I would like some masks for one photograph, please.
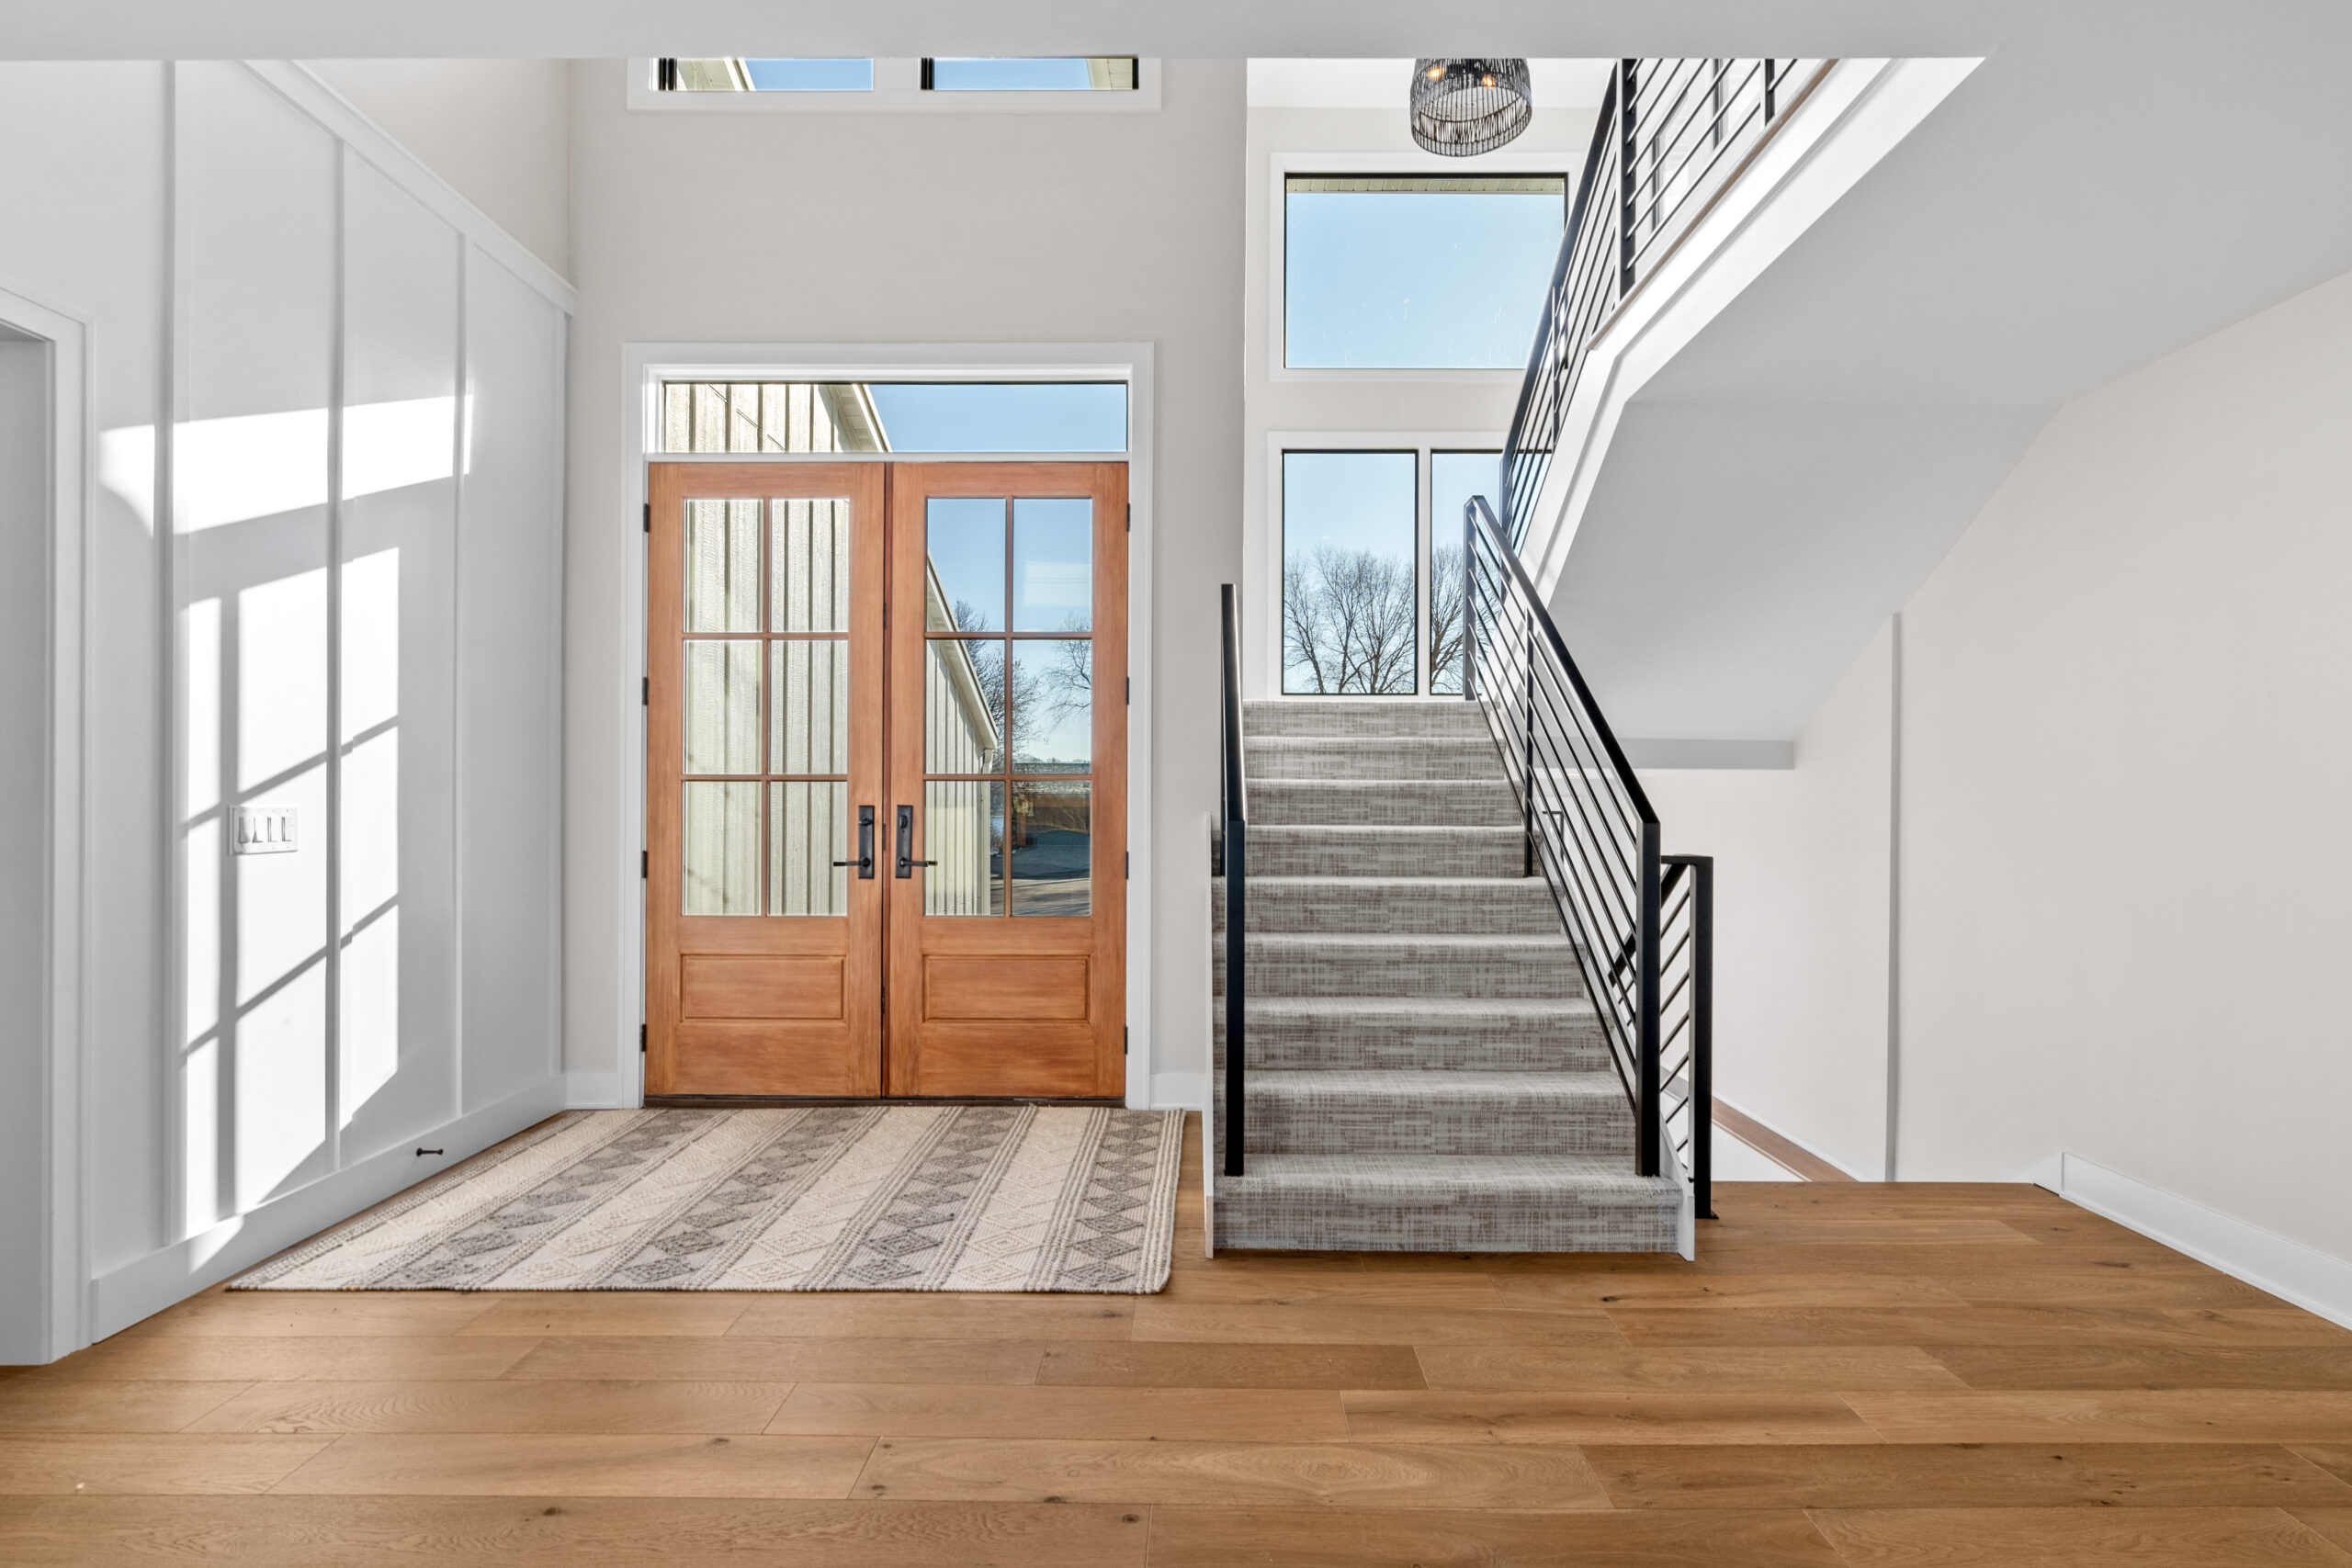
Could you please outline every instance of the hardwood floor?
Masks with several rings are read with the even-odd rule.
[[[0,1371],[0,1563],[411,1567],[442,1564],[897,1568],[906,1565],[1433,1568],[1700,1564],[1705,1567],[2352,1565],[2352,1335],[2030,1187],[1767,1183],[1722,1187],[1700,1258],[1201,1255],[1197,1169],[1188,1168],[1171,1285],[1156,1297],[204,1294],[52,1368]]]

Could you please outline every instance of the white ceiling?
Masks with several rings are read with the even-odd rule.
[[[1250,59],[1248,67],[1248,101],[1250,107],[1362,108],[1402,109],[1410,83],[1413,57],[1387,59]],[[1615,61],[1608,59],[1530,59],[1530,81],[1534,107],[1597,109],[1602,102]]]
[[[0,10],[0,58],[446,57],[611,58],[658,55],[850,55],[1137,53],[1176,58],[1390,58],[1438,53],[1596,58],[1644,55],[1980,54],[2050,6],[2046,0],[1629,0],[1610,6],[1544,0],[13,0]],[[2152,6],[2191,0],[2096,0],[2095,9],[2129,28]]]

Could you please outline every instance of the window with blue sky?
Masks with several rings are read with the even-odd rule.
[[[783,381],[666,382],[661,413],[661,451],[683,453],[809,453],[834,452],[1085,454],[1125,452],[1128,446],[1128,388],[1125,382],[905,382],[822,383]]]
[[[1525,365],[1565,227],[1568,182],[1558,174],[1454,176],[1292,175],[1285,180],[1283,258],[1284,363],[1293,368],[1521,370]]]
[[[923,61],[923,87],[939,92],[1052,91],[1056,92],[1134,91],[1137,85],[1137,61],[1132,57],[1006,57],[1002,58],[933,58]]]

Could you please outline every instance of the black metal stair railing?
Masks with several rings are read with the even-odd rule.
[[[1785,115],[1810,93],[1832,62],[1770,59],[1630,59],[1618,62],[1589,149],[1502,458],[1501,513],[1511,546],[1521,547],[1583,373],[1588,347],[1768,139]]]
[[[1635,1173],[1660,1176],[1671,1149],[1702,1218],[1711,1213],[1712,864],[1663,856],[1658,817],[1531,581],[1484,498],[1473,498],[1465,508],[1464,696],[1481,705],[1521,807],[1527,874],[1546,879],[1602,1029],[1610,1057],[1635,1111]]]
[[[1223,1174],[1237,1178],[1245,1174],[1246,1134],[1246,1044],[1247,822],[1244,744],[1239,678],[1240,637],[1235,585],[1222,584],[1221,785],[1222,805],[1216,872],[1223,877],[1225,962],[1223,995],[1225,1030],[1224,1102],[1221,1128]]]

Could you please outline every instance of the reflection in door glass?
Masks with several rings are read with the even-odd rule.
[[[1013,643],[1012,679],[1012,771],[1025,773],[1088,773],[1091,749],[1091,639],[1023,639]]]
[[[1090,630],[1092,598],[1092,501],[1082,498],[1018,499],[1013,502],[1013,573],[1011,630],[1017,632],[1084,632]]]
[[[1013,916],[1087,916],[1091,911],[1091,786],[1084,781],[1016,780],[1012,785],[1012,812],[1006,830],[1009,842],[1011,911]]]
[[[1001,849],[1005,784],[1001,781],[933,781],[925,784],[922,855],[935,863],[922,872],[926,916],[986,916],[1004,913]]]
[[[933,632],[1002,630],[1006,621],[1005,502],[1001,498],[933,498],[926,502],[926,627]]]
[[[770,772],[785,773],[840,773],[848,772],[848,642],[835,639],[778,640],[769,644],[771,657]]]
[[[685,504],[685,631],[690,632],[752,632],[759,630],[760,501],[740,500],[689,500]]]
[[[684,771],[689,774],[760,773],[760,641],[693,639],[684,643]]]
[[[934,773],[986,773],[1001,770],[1005,718],[1005,643],[999,639],[933,638],[926,641],[925,739],[925,772]]]
[[[852,856],[846,782],[781,782],[769,784],[768,912],[773,915],[797,916],[842,915],[847,912],[849,867],[833,864]]]
[[[771,558],[770,630],[842,632],[849,628],[850,577],[850,503],[845,500],[779,499],[772,502],[774,545]]]
[[[683,837],[683,913],[686,915],[755,915],[759,910],[761,784],[754,781],[739,782],[690,782],[684,784]]]

